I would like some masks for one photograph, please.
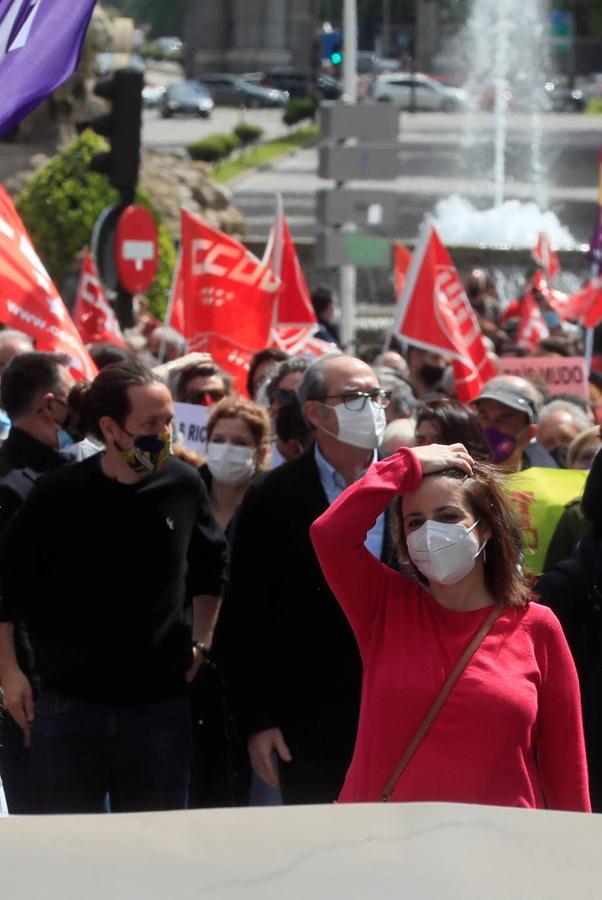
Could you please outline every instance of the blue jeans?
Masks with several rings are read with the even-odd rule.
[[[105,799],[108,795],[110,809],[114,812],[127,812],[181,809],[186,808],[192,745],[189,695],[185,693],[172,698],[137,706],[115,707],[76,700],[42,691],[37,702],[31,737],[30,765],[33,812],[42,813],[98,813],[106,808]]]

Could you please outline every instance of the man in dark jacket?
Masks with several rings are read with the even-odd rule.
[[[322,358],[309,367],[298,392],[307,419],[316,432],[316,442],[305,454],[268,474],[262,482],[250,488],[241,507],[234,531],[230,590],[227,603],[224,639],[239,709],[249,741],[249,754],[256,773],[268,784],[280,786],[284,803],[334,802],[339,792],[353,751],[359,704],[361,665],[354,636],[342,610],[327,585],[310,542],[309,526],[372,462],[386,423],[384,410],[389,400],[371,367],[356,359],[342,355]],[[380,558],[385,538],[384,517],[379,517],[365,543]],[[274,765],[274,753],[279,757],[280,766]]]
[[[22,504],[41,474],[61,467],[67,460],[58,453],[60,434],[66,424],[68,395],[74,381],[67,368],[69,361],[65,355],[39,352],[22,352],[13,358],[3,371],[0,389],[1,404],[13,423],[8,436],[0,448],[0,534]],[[4,785],[10,810],[17,815],[31,812],[29,797],[29,754],[24,744],[23,733],[11,716],[3,716],[1,720],[0,739],[0,772]],[[33,661],[30,643],[23,623],[16,623],[14,637],[16,657],[20,671],[26,679],[31,680],[33,676]],[[0,629],[10,630],[10,626],[0,625]]]

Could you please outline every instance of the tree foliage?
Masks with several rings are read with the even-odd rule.
[[[105,177],[90,170],[89,164],[94,154],[107,148],[105,142],[91,131],[86,131],[73,144],[56,156],[30,180],[17,200],[17,206],[37,250],[53,281],[60,287],[81,250],[90,243],[93,226],[103,209],[118,202],[118,196]],[[136,199],[149,208],[157,220],[159,233],[159,267],[155,281],[146,294],[149,299],[152,313],[161,318],[165,310],[175,264],[176,252],[172,239],[162,223],[150,197],[141,191]]]
[[[185,17],[188,4],[188,0],[108,0],[104,5],[109,9],[113,9],[121,15],[133,18],[137,25],[149,24],[151,30],[150,35],[154,37],[165,36],[184,36]]]

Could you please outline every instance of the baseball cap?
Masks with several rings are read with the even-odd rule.
[[[524,391],[515,385],[509,384],[493,384],[485,385],[483,390],[475,402],[477,403],[482,400],[493,400],[498,402],[515,410],[525,413],[528,417],[531,424],[535,423],[538,417],[536,401]]]

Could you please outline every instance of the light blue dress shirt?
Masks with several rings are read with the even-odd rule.
[[[315,459],[318,469],[321,483],[327,498],[329,505],[346,489],[347,485],[343,478],[323,456],[316,441],[314,447]],[[383,544],[385,524],[385,516],[383,512],[378,518],[372,529],[368,532],[365,542],[365,546],[377,559],[381,558]],[[375,450],[373,462],[377,460],[377,454]]]

